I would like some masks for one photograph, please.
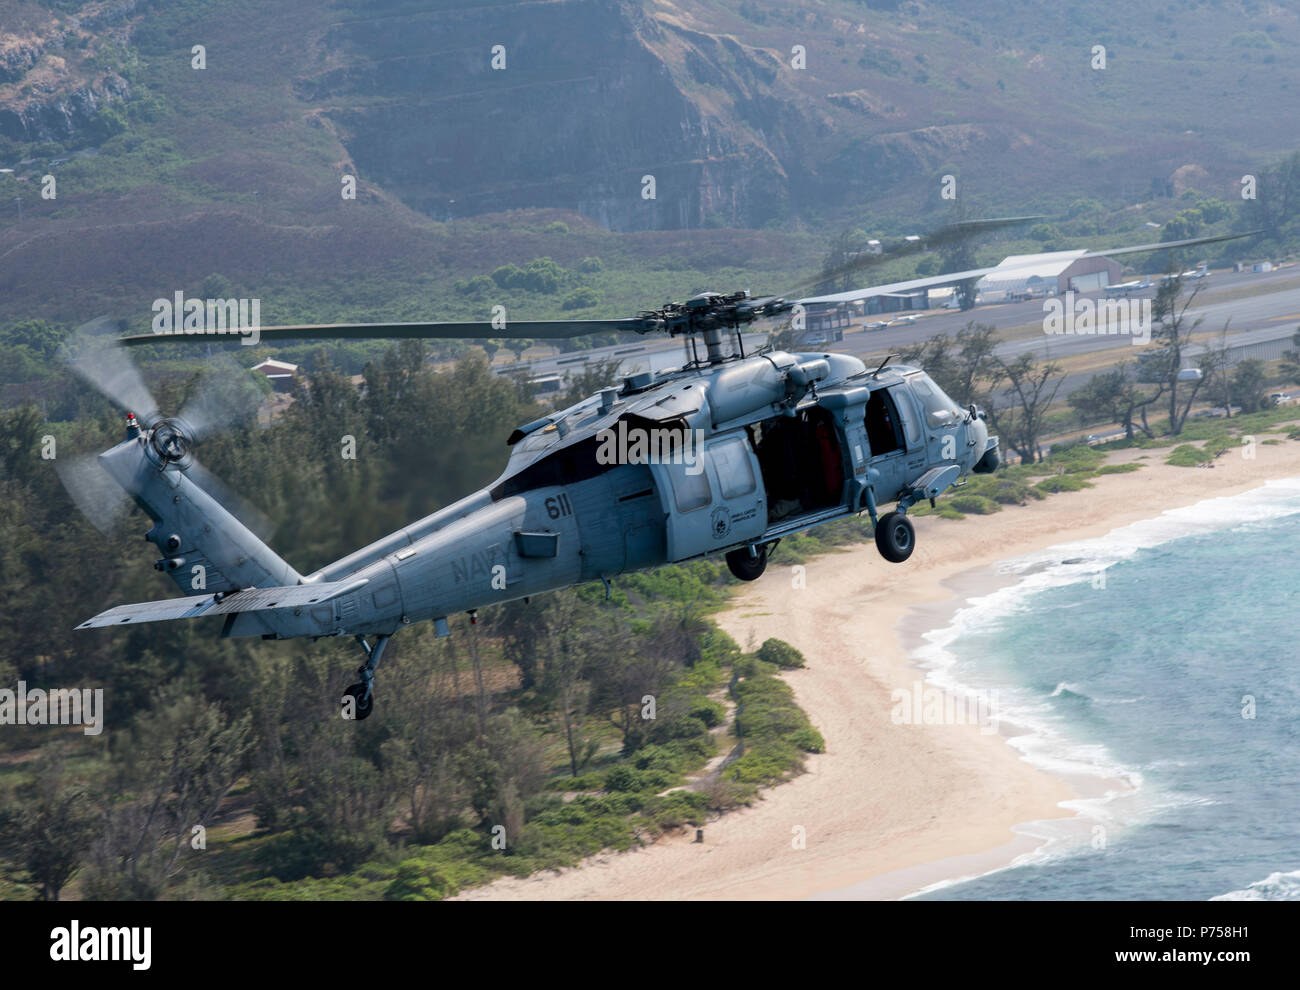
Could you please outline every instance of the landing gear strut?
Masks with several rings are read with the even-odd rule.
[[[342,714],[344,718],[363,720],[371,714],[374,703],[373,686],[374,672],[383,654],[390,636],[386,635],[379,636],[372,648],[363,635],[355,637],[367,654],[367,660],[358,670],[359,682],[351,685],[345,690],[342,700]]]

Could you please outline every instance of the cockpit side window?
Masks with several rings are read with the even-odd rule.
[[[895,386],[890,388],[890,393],[895,399],[896,404],[903,426],[908,448],[915,449],[922,442],[922,432],[917,405],[906,386]]]
[[[903,448],[903,438],[898,411],[888,389],[882,388],[872,392],[866,405],[864,423],[872,456],[876,456]]]
[[[961,410],[951,398],[923,372],[908,377],[907,382],[912,392],[920,402],[925,414],[928,427],[937,428],[952,424],[960,418]]]

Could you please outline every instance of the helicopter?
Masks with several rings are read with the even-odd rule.
[[[917,543],[908,509],[1000,464],[998,438],[990,435],[984,410],[951,399],[922,369],[882,361],[876,368],[843,353],[744,349],[743,328],[758,320],[800,313],[804,304],[956,284],[993,270],[977,269],[797,301],[777,296],[706,292],[630,319],[511,322],[506,329],[485,322],[311,325],[261,328],[262,339],[527,337],[552,340],[611,330],[669,334],[689,341],[691,357],[678,368],[636,374],[510,432],[505,470],[495,482],[310,574],[300,574],[242,521],[232,499],[197,463],[193,449],[211,426],[211,409],[163,417],[122,348],[168,341],[230,340],[216,332],[129,335],[82,354],[73,369],[127,412],[125,439],[96,458],[99,465],[153,521],[144,537],[161,551],[154,568],[172,577],[186,597],[117,606],[80,623],[78,630],[222,615],[221,637],[353,637],[365,659],[340,701],[343,716],[361,721],[373,712],[375,671],[393,634],[415,621],[432,621],[439,636],[449,635],[448,616],[597,580],[606,584],[622,573],[721,555],[737,579],[757,581],[782,538],[830,521],[867,512],[879,553],[894,564],[908,561]],[[952,225],[927,239],[933,244],[1033,218],[1009,218]],[[1106,252],[1123,253],[1224,239],[1203,238]]]

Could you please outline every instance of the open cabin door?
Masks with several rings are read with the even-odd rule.
[[[709,441],[696,455],[694,463],[659,463],[651,466],[666,516],[668,560],[679,561],[753,542],[766,529],[766,500],[757,459],[746,437],[740,432]]]

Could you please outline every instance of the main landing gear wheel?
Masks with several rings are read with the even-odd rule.
[[[725,560],[730,571],[737,578],[744,581],[753,581],[760,577],[764,572],[767,565],[768,555],[768,545],[752,547],[742,547],[729,552],[725,556]]]
[[[374,704],[374,697],[369,685],[360,682],[351,685],[344,691],[343,706],[343,713],[345,718],[351,718],[358,721],[363,720],[371,714]],[[349,699],[351,699],[350,710],[349,714]]]
[[[875,540],[879,551],[886,560],[897,563],[905,562],[913,552],[915,545],[915,535],[912,523],[905,514],[895,511],[891,511],[880,518],[875,528]]]

